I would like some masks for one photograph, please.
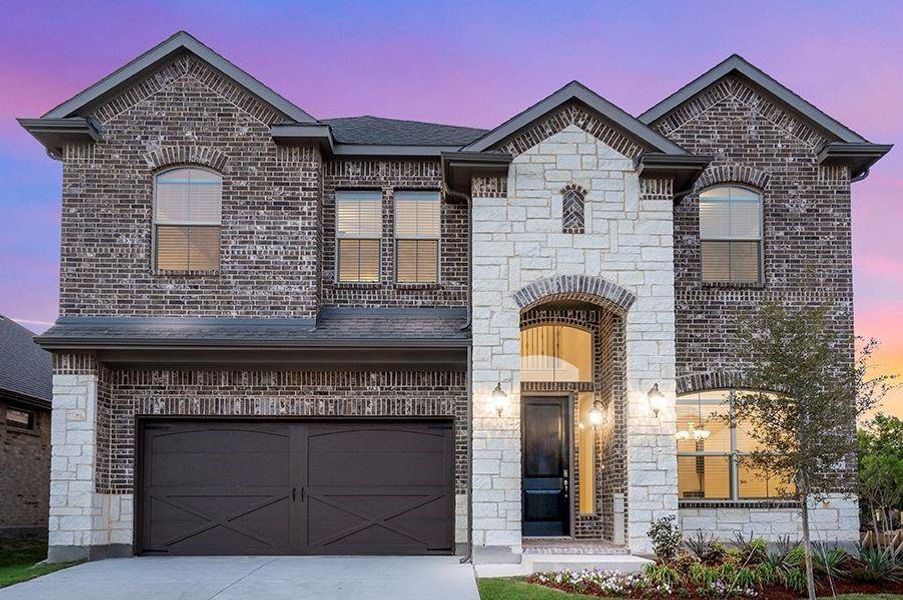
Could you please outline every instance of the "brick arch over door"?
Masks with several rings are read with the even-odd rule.
[[[155,170],[165,167],[179,165],[196,165],[208,167],[220,173],[223,173],[228,162],[228,156],[220,151],[211,147],[195,145],[187,146],[164,146],[144,155],[145,161],[150,169]]]
[[[727,370],[725,371],[714,371],[702,373],[695,373],[677,377],[676,382],[676,390],[677,396],[687,394],[712,390],[738,388],[744,388],[745,384],[742,371],[736,370]]]
[[[575,301],[582,301],[610,308],[618,314],[623,315],[628,311],[637,298],[634,294],[620,286],[598,276],[582,275],[561,275],[537,280],[522,288],[513,295],[514,300],[522,311],[546,302],[570,300]]]
[[[727,164],[708,167],[694,183],[694,190],[699,191],[714,185],[736,183],[745,184],[761,190],[765,189],[769,182],[770,176],[767,172],[748,166],[737,164]]]

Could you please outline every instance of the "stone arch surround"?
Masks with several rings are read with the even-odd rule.
[[[574,301],[581,301],[611,309],[621,315],[625,314],[636,301],[636,295],[622,287],[599,276],[585,275],[560,275],[539,279],[525,286],[516,292],[513,297],[519,308],[524,311],[544,303],[569,300]]]

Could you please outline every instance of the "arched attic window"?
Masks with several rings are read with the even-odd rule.
[[[154,212],[153,216],[155,269],[163,271],[215,271],[219,268],[221,227],[222,179],[220,175],[210,170],[194,167],[178,167],[157,173],[154,180]]]

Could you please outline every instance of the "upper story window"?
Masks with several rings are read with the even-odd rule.
[[[382,194],[378,191],[337,191],[336,196],[336,225],[337,281],[344,283],[367,283],[380,282],[380,248],[382,233]]]
[[[408,191],[396,191],[394,195],[395,215],[396,279],[398,283],[437,283],[439,274],[439,248],[441,199],[438,192],[424,191],[420,192]]]
[[[788,483],[773,473],[766,472],[742,461],[742,453],[758,450],[759,446],[749,434],[749,426],[733,418],[731,407],[735,389],[702,392],[678,397],[676,404],[678,439],[677,448],[679,498],[685,500],[742,500],[779,498],[790,490]]]
[[[577,327],[566,325],[549,324],[530,327],[521,331],[521,380],[543,382],[592,382],[593,344],[591,332]]]
[[[700,192],[699,199],[700,232],[703,282],[728,283],[758,283],[762,281],[762,200],[759,194],[749,189],[737,186],[720,186]]]
[[[187,167],[164,171],[155,177],[154,228],[155,267],[160,270],[191,271],[214,271],[219,268],[221,228],[222,178],[216,173],[201,168]]]

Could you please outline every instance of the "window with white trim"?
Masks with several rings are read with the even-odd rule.
[[[341,283],[375,283],[380,281],[380,246],[382,234],[382,195],[380,191],[352,190],[336,192],[336,263],[337,281]]]
[[[703,282],[726,283],[758,283],[762,281],[762,200],[760,195],[754,191],[740,186],[718,186],[699,193],[699,211]]]
[[[438,191],[396,191],[394,195],[395,217],[395,243],[396,253],[395,262],[396,282],[401,283],[437,283],[439,276],[439,250],[441,199]]]
[[[791,490],[789,484],[775,473],[764,471],[741,460],[743,453],[756,451],[759,447],[749,433],[749,427],[733,417],[731,406],[736,390],[714,390],[679,396],[676,401],[677,431],[678,490],[680,500],[749,500],[780,499]]]
[[[154,208],[153,217],[155,260],[155,268],[159,270],[184,271],[214,271],[219,268],[220,256],[222,191],[222,177],[209,170],[193,167],[180,167],[159,173],[155,178]]]

